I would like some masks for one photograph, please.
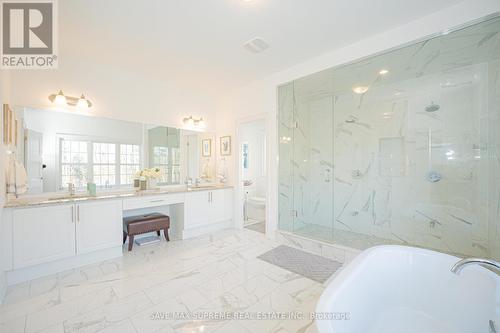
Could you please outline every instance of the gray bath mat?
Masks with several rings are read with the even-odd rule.
[[[281,245],[259,256],[258,258],[265,261],[318,282],[323,283],[336,271],[342,266],[342,263],[316,255],[312,254],[290,247],[283,245]]]

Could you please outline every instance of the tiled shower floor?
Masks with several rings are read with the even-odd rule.
[[[391,239],[391,240],[378,237],[343,230],[335,229],[313,224],[309,224],[292,232],[293,234],[313,240],[322,241],[336,245],[340,245],[359,250],[364,250],[374,246],[383,245],[419,246],[402,242]],[[430,247],[424,247],[459,257],[470,257],[471,254],[451,252],[451,250],[447,250],[440,248],[434,248]],[[489,257],[489,253],[486,251],[475,255],[477,256],[482,257]],[[479,251],[480,249],[475,249]]]
[[[371,247],[379,245],[395,244],[400,245],[404,245],[406,244],[386,239],[343,230],[335,229],[313,224],[310,224],[293,231],[293,233],[303,237],[319,240],[329,243],[333,243],[346,246],[360,250],[364,250]]]

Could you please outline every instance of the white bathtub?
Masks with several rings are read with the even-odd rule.
[[[500,333],[500,276],[480,266],[466,266],[458,276],[449,270],[460,258],[433,251],[403,246],[380,246],[366,250],[352,261],[327,287],[320,298],[317,308],[318,315],[334,313],[335,319],[316,320],[319,333],[492,333],[496,331]]]

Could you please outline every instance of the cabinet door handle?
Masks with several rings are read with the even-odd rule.
[[[161,202],[165,201],[162,199],[158,199],[160,200],[151,200],[150,203],[153,203]]]
[[[74,211],[74,206],[71,206],[71,222],[73,223],[75,222]]]
[[[80,208],[79,210],[80,206],[77,206],[77,221],[80,222]]]
[[[212,204],[213,200],[213,192],[210,192],[210,201]]]

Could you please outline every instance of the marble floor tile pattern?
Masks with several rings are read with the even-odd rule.
[[[136,332],[243,332],[255,333],[272,332],[317,332],[313,320],[217,320],[182,318],[165,319],[160,315],[172,312],[226,312],[297,311],[307,315],[314,310],[318,299],[325,285],[260,260],[258,256],[280,245],[259,233],[244,229],[240,230],[227,230],[188,240],[177,240],[136,248],[131,252],[124,252],[124,257],[46,277],[10,287],[7,293],[4,305],[0,306],[0,332],[18,333],[58,332]]]

